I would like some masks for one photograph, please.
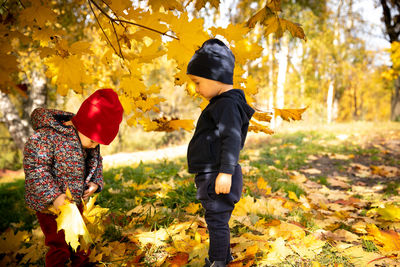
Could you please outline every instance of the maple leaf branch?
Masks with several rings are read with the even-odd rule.
[[[21,0],[18,0],[18,1],[25,10],[25,5],[23,4]]]
[[[174,39],[179,40],[179,38],[175,36],[165,33],[167,32],[162,32],[157,30],[140,24],[134,23],[133,22],[121,19],[112,19],[115,21],[122,22],[133,25],[149,30],[160,34]]]
[[[117,15],[111,7],[106,1],[102,0],[100,1],[107,6],[112,12],[117,19],[119,19],[118,15]]]
[[[95,19],[103,33],[106,38],[106,39],[110,45],[113,49],[116,54],[118,55],[118,53],[115,48],[112,44],[110,40],[105,32],[98,19],[97,16],[94,11],[91,3],[93,2],[90,0],[88,0],[89,5],[92,12],[95,18]],[[117,39],[118,41],[118,38]]]
[[[124,58],[121,47],[119,37],[118,39],[118,35],[117,33],[113,22],[112,21],[112,25],[114,33],[116,38],[120,53],[121,58],[124,59]]]
[[[6,7],[6,3],[9,1],[7,0],[5,0],[1,5],[0,8],[3,9],[4,8],[8,13],[9,11],[10,10]]]
[[[98,10],[102,13],[113,23],[117,22],[121,22],[136,26],[152,31],[160,34],[174,39],[179,40],[179,38],[175,36],[165,33],[167,32],[162,32],[158,30],[151,28],[141,24],[136,23],[126,20],[120,19],[116,16],[118,18],[114,18],[112,17],[105,11],[93,0],[87,0],[89,1],[94,5],[95,5]],[[112,10],[111,7],[110,9]]]

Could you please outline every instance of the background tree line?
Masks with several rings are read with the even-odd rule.
[[[99,87],[119,88],[127,112],[126,120],[131,127],[124,126],[120,135],[120,143],[132,143],[132,133],[140,140],[142,129],[163,132],[147,135],[165,144],[184,138],[185,130],[169,132],[174,129],[189,128],[183,123],[170,124],[175,119],[193,119],[201,101],[194,96],[193,89],[184,75],[185,65],[196,47],[211,36],[221,36],[232,45],[239,67],[235,72],[238,87],[243,87],[254,107],[272,114],[274,108],[293,108],[308,107],[305,119],[314,122],[326,122],[356,120],[399,120],[400,114],[399,42],[400,26],[400,4],[396,1],[376,1],[382,8],[382,29],[392,45],[391,51],[376,51],[368,46],[359,33],[369,33],[371,25],[355,8],[357,0],[235,1],[208,1],[178,0],[165,2],[152,0],[146,1],[88,1],[76,0],[47,2],[39,0],[5,1],[0,4],[1,25],[0,56],[0,94],[1,132],[3,137],[12,139],[16,147],[20,149],[31,132],[28,114],[36,107],[45,106],[76,111],[82,99]],[[391,67],[378,63],[383,53],[391,53]],[[230,21],[226,30],[216,25],[223,19]],[[114,152],[122,149],[121,145],[113,147]],[[272,118],[272,127],[276,123]]]

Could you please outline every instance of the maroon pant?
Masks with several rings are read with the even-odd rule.
[[[36,212],[37,217],[45,237],[45,245],[49,246],[49,250],[46,255],[45,261],[46,263],[46,267],[59,266],[64,266],[70,259],[73,267],[80,266],[92,266],[89,262],[89,258],[90,250],[87,254],[83,251],[74,252],[70,246],[66,243],[65,238],[64,230],[57,231],[57,227],[56,216],[51,214]]]

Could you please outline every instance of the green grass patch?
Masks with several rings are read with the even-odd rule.
[[[378,250],[378,249],[372,241],[368,240],[362,239],[362,244],[363,250],[364,250],[368,252],[377,252]]]
[[[322,252],[318,255],[317,256],[314,260],[319,262],[320,264],[324,266],[324,265],[328,266],[334,264],[342,264],[345,266],[354,266],[347,258],[343,256],[338,253],[337,252],[335,248],[328,244],[326,244],[323,248]]]
[[[400,187],[400,182],[398,181],[391,181],[393,182],[389,182],[384,189],[384,194],[388,196],[393,195],[399,195],[399,193],[398,191]]]
[[[26,230],[31,229],[36,218],[35,214],[30,210],[27,207],[24,200],[24,180],[20,180],[15,182],[9,183],[0,184],[0,210],[1,214],[0,219],[0,231],[2,232],[9,227],[11,223],[17,223],[22,222],[24,223],[15,228],[22,230]]]

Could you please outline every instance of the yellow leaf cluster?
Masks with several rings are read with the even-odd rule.
[[[59,206],[60,212],[56,219],[57,223],[57,231],[64,230],[66,243],[70,245],[75,252],[80,244],[83,249],[87,250],[89,244],[93,242],[87,229],[83,219],[79,210],[75,203],[67,203],[60,207]],[[80,236],[82,238],[80,241]]]
[[[281,116],[280,117],[283,119],[287,121],[294,120],[301,120],[301,116],[307,108],[299,109],[279,109],[275,108],[275,117]]]
[[[79,93],[83,93],[82,83],[83,85],[91,81],[86,73],[86,69],[81,59],[77,55],[72,55],[67,57],[63,57],[58,55],[53,55],[45,60],[45,64],[49,67],[45,74],[51,79],[51,82],[57,86],[57,92],[61,95],[65,96],[70,88]]]
[[[292,22],[278,16],[278,14],[281,10],[281,0],[270,0],[272,1],[267,1],[267,3],[264,8],[263,8],[254,15],[247,21],[247,25],[251,28],[255,27],[256,24],[259,23],[265,26],[265,34],[266,36],[274,32],[277,38],[282,38],[284,31],[289,31],[293,37],[295,37],[306,40],[306,37],[303,29],[300,24]]]

